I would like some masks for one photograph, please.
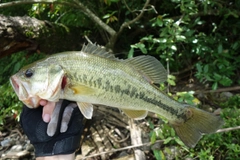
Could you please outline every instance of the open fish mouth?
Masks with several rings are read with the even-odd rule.
[[[19,85],[17,81],[15,76],[11,76],[10,81],[11,84],[14,90],[18,97],[19,97]]]
[[[31,108],[37,108],[39,105],[40,98],[39,97],[35,95],[36,96],[31,96],[28,92],[27,90],[21,82],[20,83],[16,76],[12,76],[10,79],[10,82],[13,88],[19,99],[20,100],[28,107]]]

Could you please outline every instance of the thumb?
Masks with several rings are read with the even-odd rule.
[[[44,122],[48,123],[51,119],[51,116],[54,110],[55,106],[55,102],[49,102],[49,101],[44,105],[43,110],[42,117]]]

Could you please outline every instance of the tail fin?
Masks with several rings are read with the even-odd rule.
[[[219,129],[224,122],[223,121],[220,116],[217,116],[211,113],[192,107],[189,107],[190,112],[191,110],[192,116],[187,121],[179,125],[172,124],[172,125],[180,139],[184,142],[185,145],[192,148],[195,147],[195,146],[202,136],[204,134],[214,133],[215,131]]]

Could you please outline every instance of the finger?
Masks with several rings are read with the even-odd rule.
[[[48,101],[46,100],[41,99],[39,103],[41,106],[45,106],[46,105]]]
[[[44,122],[48,123],[50,121],[51,117],[52,114],[55,107],[55,102],[49,102],[49,100],[45,106],[44,104],[42,116]]]
[[[62,102],[64,100],[59,100],[56,104],[55,108],[54,106],[54,111],[52,112],[51,119],[49,123],[47,128],[47,132],[48,136],[53,136],[55,134],[57,127],[59,117],[59,113],[61,108]]]
[[[70,103],[65,109],[63,113],[63,115],[61,125],[60,131],[61,133],[66,132],[68,128],[68,124],[70,120],[72,113],[75,107],[76,109],[77,105],[76,103]]]

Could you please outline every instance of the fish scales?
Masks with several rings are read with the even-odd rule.
[[[104,106],[109,106],[119,108],[128,116],[135,119],[141,119],[147,116],[148,111],[159,114],[162,117],[167,119],[182,141],[189,147],[194,147],[203,134],[213,133],[224,123],[220,117],[188,105],[177,102],[158,89],[152,84],[163,82],[167,79],[167,73],[161,63],[151,56],[140,56],[124,60],[117,59],[103,48],[89,43],[86,47],[84,44],[82,51],[73,51],[56,54],[27,66],[11,77],[10,81],[20,100],[24,102],[29,107],[38,107],[40,99],[45,99],[51,101],[57,101],[60,99],[67,99],[72,101],[76,101],[81,111],[86,118],[91,118],[93,110],[92,104],[100,104]]]
[[[89,99],[91,100],[87,101],[84,97],[85,102],[107,105],[120,108],[138,110],[147,110],[147,106],[152,112],[162,115],[163,114],[169,118],[174,119],[181,119],[185,120],[186,118],[184,109],[173,108],[176,105],[174,101],[169,98],[161,100],[156,100],[161,96],[160,92],[156,92],[156,89],[149,84],[143,79],[141,75],[135,72],[132,68],[122,64],[121,61],[112,61],[110,62],[105,59],[90,55],[86,55],[82,54],[84,55],[84,60],[77,55],[76,56],[72,55],[70,56],[72,61],[68,60],[68,64],[62,67],[71,71],[72,75],[68,75],[71,80],[77,83],[81,82],[82,83],[97,90],[97,95],[93,95]],[[77,64],[75,63],[81,64],[81,66],[74,67],[69,67],[69,64]],[[169,101],[172,102],[171,107],[168,107],[168,105],[163,105],[169,103]],[[68,98],[74,100],[74,95],[70,95]],[[94,75],[101,75],[95,78],[94,78],[93,74]],[[96,64],[94,69],[91,64]],[[116,94],[116,96],[112,96],[112,92]],[[82,71],[78,70],[83,67]],[[111,68],[111,70],[108,69]]]

